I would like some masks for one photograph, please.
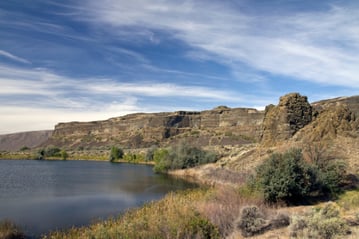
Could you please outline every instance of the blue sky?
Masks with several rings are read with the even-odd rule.
[[[232,107],[251,107],[262,109],[269,103],[276,104],[281,95],[291,92],[298,92],[307,96],[311,102],[332,97],[358,95],[359,86],[359,1],[265,0],[188,0],[184,1],[150,0],[77,0],[62,1],[48,0],[2,0],[0,4],[0,72],[0,134],[31,130],[52,129],[57,122],[100,120],[137,112],[154,112],[184,110],[205,110],[221,105]]]

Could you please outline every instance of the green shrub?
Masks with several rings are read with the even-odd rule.
[[[46,148],[45,152],[45,156],[48,157],[60,157],[61,155],[61,149],[57,147],[49,147],[47,148]]]
[[[169,150],[165,149],[157,149],[154,153],[153,160],[154,158],[155,165],[153,168],[156,173],[164,172],[168,170],[170,167]]]
[[[139,153],[138,154],[134,153],[126,153],[125,155],[124,153],[123,160],[124,160],[130,163],[136,163],[143,162],[145,160],[145,156],[143,154]]]
[[[122,159],[124,155],[124,153],[122,149],[118,147],[114,146],[112,146],[110,152],[109,160],[112,162],[119,159]]]
[[[329,160],[331,161],[327,161],[327,163],[322,165],[322,166],[315,164],[311,166],[316,174],[316,185],[315,183],[316,188],[313,189],[315,189],[319,192],[320,192],[324,195],[335,196],[343,190],[340,186],[344,180],[346,173],[346,166],[343,162],[339,161]]]
[[[236,222],[237,227],[241,232],[242,236],[247,237],[253,236],[259,234],[261,234],[269,230],[288,226],[290,223],[290,219],[288,215],[280,213],[274,216],[269,216],[264,213],[256,206],[248,206],[243,208],[242,208],[240,216]]]
[[[305,162],[302,157],[301,151],[298,149],[294,149],[282,154],[272,154],[269,159],[268,159],[256,169],[257,174],[255,179],[259,187],[263,192],[266,201],[272,203],[283,201],[287,203],[291,203],[300,200],[309,195],[312,185],[315,180],[313,173],[309,166]]]
[[[153,161],[154,159],[154,155],[156,151],[158,148],[158,147],[154,145],[152,146],[148,149],[146,154],[145,156],[145,160],[148,161]]]
[[[53,157],[60,158],[64,160],[65,160],[69,157],[68,156],[67,152],[63,149],[61,149],[57,147],[52,147],[53,146],[46,148],[47,149],[43,148],[39,149],[35,155],[34,158],[38,160],[44,160],[48,157]]]
[[[219,238],[219,232],[217,227],[213,225],[210,221],[204,218],[200,215],[200,214],[196,213],[185,223],[183,236],[186,236],[191,238],[212,239]]]
[[[64,150],[61,150],[60,154],[62,159],[65,160],[67,160],[68,156],[68,152],[67,154],[66,150],[62,149]]]
[[[286,227],[290,225],[290,218],[287,214],[279,213],[270,221],[270,228],[273,229],[279,228]]]
[[[213,153],[205,151],[195,147],[189,145],[185,143],[182,143],[178,145],[168,149],[160,149],[155,151],[154,156],[155,166],[154,168],[155,172],[165,172],[169,170],[190,168],[193,167],[204,164],[209,163],[215,162],[217,160],[217,156]]]
[[[307,215],[303,217],[294,217],[292,222],[291,229],[291,237],[308,238],[318,238],[329,239],[344,235],[349,233],[349,228],[344,219],[340,218],[340,212],[339,208],[335,203],[329,202],[324,207],[320,208],[315,208]]]
[[[45,158],[46,150],[44,149],[39,149],[36,153],[34,157],[36,160],[44,160]]]
[[[264,214],[260,211],[258,207],[254,206],[250,206],[242,209],[239,220],[238,219],[237,225],[238,229],[240,229],[242,236],[247,237],[262,233],[266,230],[264,229],[269,226],[266,220],[265,219]]]
[[[282,154],[276,153],[272,154],[269,158],[256,168],[256,174],[252,181],[249,183],[253,189],[262,191],[266,201],[270,203],[284,202],[288,204],[297,203],[301,203],[314,196],[334,196],[340,191],[340,187],[345,175],[345,165],[333,160],[323,164],[318,164],[317,161],[308,161],[304,160],[302,153],[300,149],[292,149]]]

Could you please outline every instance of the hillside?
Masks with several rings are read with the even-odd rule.
[[[214,148],[223,156],[216,164],[205,165],[194,169],[181,170],[173,172],[173,174],[190,178],[210,184],[235,184],[239,181],[244,181],[247,175],[251,173],[256,166],[269,156],[272,152],[284,152],[290,148],[296,147],[302,149],[307,154],[324,154],[328,155],[332,158],[345,161],[348,166],[349,173],[358,174],[359,172],[359,124],[358,114],[359,96],[341,98],[326,100],[309,104],[306,97],[296,93],[293,93],[280,97],[278,105],[269,105],[264,112],[260,136],[257,143],[237,145],[227,145]]]
[[[0,135],[0,150],[5,151],[15,151],[19,150],[23,147],[25,147],[32,148],[37,147],[48,140],[51,136],[53,131],[51,130],[44,130],[42,131],[35,131],[16,133],[10,134]]]

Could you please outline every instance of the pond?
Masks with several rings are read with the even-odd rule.
[[[128,209],[140,206],[147,202],[160,199],[167,193],[171,191],[195,187],[196,186],[182,180],[163,175],[154,174],[151,166],[122,163],[118,163],[87,161],[46,161],[24,160],[0,160],[0,220],[7,219],[19,225],[29,235],[36,237],[51,230],[69,228],[73,226],[80,226],[89,224],[98,220],[118,215]]]

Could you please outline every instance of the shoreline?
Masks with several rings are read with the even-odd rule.
[[[28,160],[49,161],[92,161],[101,162],[122,163],[138,164],[145,165],[152,165],[152,167],[155,163],[154,162],[146,161],[128,161],[123,159],[115,160],[111,162],[107,157],[103,157],[95,156],[96,155],[91,156],[87,155],[86,157],[80,157],[82,156],[76,157],[71,157],[71,156],[65,159],[64,159],[60,157],[47,157],[44,159],[36,159],[33,154],[29,154],[16,152],[15,153],[11,152],[9,154],[9,152],[5,154],[0,154],[0,160]]]

